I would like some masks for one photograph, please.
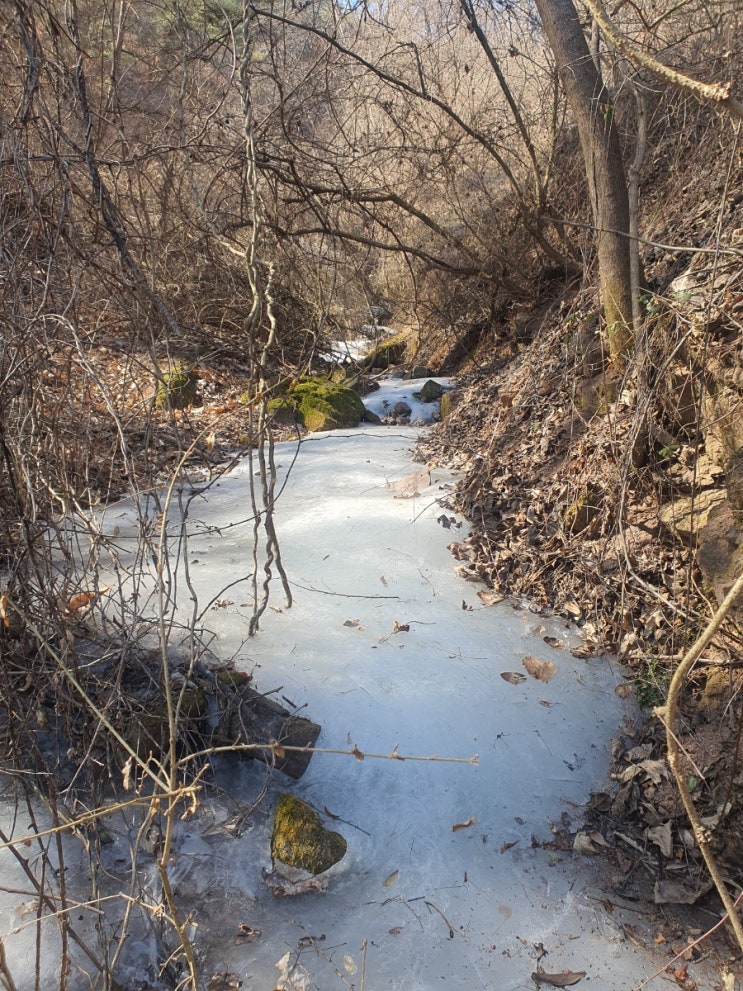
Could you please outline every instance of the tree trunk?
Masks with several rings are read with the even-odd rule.
[[[556,60],[557,66],[578,131],[584,158],[590,198],[597,235],[599,283],[612,360],[622,361],[632,342],[632,301],[630,265],[628,190],[618,133],[614,121],[612,101],[592,58],[572,0],[535,0],[545,33]]]

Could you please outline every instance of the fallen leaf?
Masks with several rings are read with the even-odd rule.
[[[401,926],[396,926],[388,930],[389,934],[395,936],[402,932],[403,927]]]
[[[413,498],[421,494],[419,490],[429,488],[431,484],[431,477],[428,468],[423,468],[397,481],[388,483],[388,488],[398,493],[394,498]]]
[[[723,991],[735,991],[735,974],[726,967],[723,967],[722,972],[722,981]]]
[[[283,991],[309,991],[313,983],[308,971],[297,962],[296,954],[289,950],[275,965],[280,973],[278,983]]]
[[[365,755],[361,752],[355,743],[352,752],[352,753],[358,761],[362,761],[365,759]]]
[[[551,647],[556,648],[560,648],[564,647],[564,641],[560,640],[556,637],[547,635],[543,637],[544,642]]]
[[[574,836],[573,849],[580,854],[591,856],[596,855],[598,851],[594,845],[589,834],[583,831],[580,831]]]
[[[713,885],[712,880],[698,886],[668,879],[660,879],[655,882],[654,889],[654,903],[659,904],[678,904],[693,905],[711,889]]]
[[[619,697],[625,699],[630,697],[632,693],[632,688],[630,684],[626,683],[621,683],[615,686],[614,693]]]
[[[308,875],[304,872],[297,871],[294,876],[288,876],[275,872],[266,876],[265,881],[266,885],[275,897],[288,897],[315,892],[321,892],[326,890],[329,881],[326,877]]]
[[[532,656],[525,656],[522,661],[523,666],[530,675],[541,682],[548,682],[555,674],[557,670],[556,665],[550,661],[543,662]]]
[[[491,589],[482,589],[477,592],[478,599],[479,597],[485,606],[491,606],[503,601],[505,597],[504,595],[498,593]]]
[[[231,972],[214,973],[211,978],[207,987],[207,991],[238,991],[242,986],[242,982],[237,975]]]
[[[361,620],[357,619],[352,620],[348,620],[344,621],[343,626],[351,628],[359,628]]]
[[[467,604],[465,600],[462,600],[462,607],[461,607],[463,611],[473,611],[473,607]]]
[[[565,971],[559,974],[549,974],[540,970],[532,973],[531,979],[540,984],[546,984],[555,987],[567,987],[576,984],[585,976],[586,972],[579,972]]]
[[[101,588],[97,591],[82,592],[72,596],[68,602],[66,611],[71,612],[79,612],[85,609],[95,601],[100,596],[110,591],[112,586],[109,585]]]
[[[571,596],[563,603],[563,608],[567,613],[575,618],[580,618],[582,611],[576,600]]]
[[[471,817],[464,822],[459,823],[452,825],[452,831],[454,832],[469,828],[477,822],[477,817]]]
[[[284,748],[276,741],[270,740],[272,755],[276,760],[284,760],[286,757],[286,752]]]
[[[234,941],[235,945],[249,944],[254,942],[260,938],[262,934],[261,930],[250,926],[244,923],[238,923],[238,934]]]
[[[357,973],[358,969],[357,965],[351,956],[347,954],[343,956],[343,962],[344,969],[351,977]]]
[[[670,820],[665,823],[647,829],[646,834],[648,840],[658,846],[662,854],[666,859],[670,859],[673,855],[672,834],[671,829],[672,825]]]
[[[521,684],[526,681],[526,676],[518,672],[501,672],[500,674],[501,678],[513,685]]]
[[[391,887],[398,879],[399,875],[399,870],[395,870],[387,877],[383,883],[383,887],[387,888]]]
[[[620,776],[619,780],[623,783],[626,783],[644,772],[649,778],[653,784],[660,784],[663,778],[669,778],[669,770],[665,760],[658,760],[648,759],[632,765],[625,769]]]
[[[401,623],[396,620],[393,620],[392,631],[393,633],[404,632],[409,632],[410,628],[410,623]]]
[[[516,845],[520,841],[517,840],[508,842],[502,844],[499,850],[500,854],[504,853],[508,850]]]

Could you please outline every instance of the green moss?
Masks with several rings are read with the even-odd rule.
[[[271,401],[268,405],[269,413],[284,421],[290,416],[312,432],[357,426],[366,412],[363,403],[355,391],[345,386],[321,378],[308,378],[296,383],[285,396]]]
[[[226,687],[243,686],[250,682],[250,676],[244,672],[232,670],[222,670],[217,673],[216,678],[217,683]]]
[[[347,849],[346,840],[340,834],[326,829],[322,824],[318,815],[307,805],[299,799],[289,794],[282,794],[276,810],[271,841],[271,854],[272,858],[290,866],[306,870],[315,875],[323,872],[342,859]]]
[[[155,407],[162,408],[183,409],[193,405],[196,398],[198,383],[198,377],[195,371],[176,364],[170,371],[164,372],[162,378],[158,384],[155,399]]]
[[[407,343],[405,339],[397,336],[393,336],[379,343],[364,361],[365,367],[372,368],[387,368],[400,362],[403,360],[407,347]]]

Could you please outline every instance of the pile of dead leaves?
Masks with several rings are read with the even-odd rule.
[[[583,657],[609,650],[630,661],[649,649],[656,654],[674,657],[688,638],[688,617],[697,615],[687,596],[689,581],[696,582],[696,571],[688,548],[664,535],[657,517],[657,496],[647,475],[633,470],[630,455],[636,421],[632,397],[621,392],[589,421],[577,409],[567,361],[559,368],[550,357],[559,348],[560,319],[556,327],[495,376],[487,368],[464,375],[459,387],[459,399],[449,419],[419,444],[417,456],[428,462],[448,465],[463,476],[448,505],[473,523],[469,537],[450,546],[460,577],[482,583],[493,593],[491,601],[510,594],[526,596],[543,609],[569,617],[579,625],[584,638]],[[682,597],[686,597],[686,609],[678,608]]]

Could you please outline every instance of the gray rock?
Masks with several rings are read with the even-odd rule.
[[[396,417],[405,416],[409,416],[412,411],[411,407],[403,401],[398,401],[393,408],[392,412]]]
[[[378,415],[371,410],[367,409],[364,415],[363,420],[368,423],[375,424],[382,424],[382,419]]]
[[[431,379],[429,379],[423,386],[420,392],[420,398],[421,402],[428,403],[438,400],[444,394],[444,388],[438,383]]]
[[[422,378],[429,378],[433,373],[425,366],[415,366],[404,374],[404,379],[407,380]]]

